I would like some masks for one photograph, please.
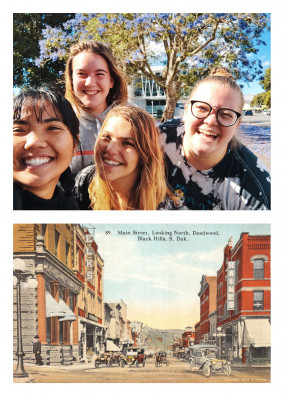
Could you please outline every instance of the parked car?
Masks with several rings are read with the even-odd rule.
[[[252,110],[246,110],[244,114],[246,116],[252,116],[253,114]]]
[[[95,357],[94,364],[95,368],[99,368],[100,365],[106,365],[104,366],[108,367],[112,366],[113,362],[112,358],[112,354],[110,353],[104,353],[100,355]]]
[[[139,367],[139,365],[143,365],[141,366],[145,367],[145,358],[144,349],[139,347],[130,347],[127,349],[127,353],[123,360],[121,360],[121,367],[123,367],[126,365]]]
[[[201,344],[199,345],[195,345],[191,346],[191,355],[189,359],[190,370],[195,371],[202,370],[204,376],[209,377],[211,372],[223,372],[228,377],[231,373],[231,367],[230,362],[224,359],[219,359],[217,356],[218,347],[213,345]]]
[[[265,115],[269,115],[270,116],[271,115],[271,111],[269,110],[263,110],[262,114]]]
[[[121,362],[124,360],[124,356],[123,354],[119,352],[116,352],[112,354],[112,365],[113,365],[117,364],[115,365],[121,366]]]

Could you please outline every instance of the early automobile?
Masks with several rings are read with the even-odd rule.
[[[169,361],[168,361],[166,352],[158,352],[157,354],[156,352],[155,366],[158,367],[163,365],[164,363],[167,367],[169,365]]]
[[[193,371],[202,370],[204,376],[209,377],[211,372],[223,372],[228,377],[231,373],[231,367],[230,362],[224,359],[219,359],[217,356],[218,347],[213,345],[203,344],[198,345],[194,345],[190,347],[191,353],[189,360],[190,370]]]
[[[145,367],[145,358],[144,349],[139,347],[130,347],[127,349],[127,353],[123,360],[121,362],[121,367],[123,367],[126,365],[138,367],[141,365],[144,367]]]
[[[112,354],[110,353],[104,353],[100,355],[95,357],[94,362],[94,364],[95,368],[99,368],[100,365],[106,365],[104,366],[108,367],[112,366],[113,362],[112,358]]]
[[[122,353],[118,352],[116,352],[112,354],[112,363],[113,365],[117,364],[118,366],[122,366],[123,360],[124,362],[124,357]]]

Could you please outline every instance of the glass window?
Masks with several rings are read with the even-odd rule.
[[[264,308],[264,292],[262,291],[254,291],[254,310],[263,310]]]
[[[264,279],[264,259],[255,259],[254,262],[254,279]]]
[[[55,256],[58,256],[58,247],[60,234],[59,233],[56,229],[55,232]]]
[[[66,265],[68,265],[68,259],[69,255],[70,245],[67,241],[65,244],[66,248],[65,247],[66,251]]]

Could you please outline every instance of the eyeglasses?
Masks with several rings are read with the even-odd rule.
[[[216,106],[212,106],[205,102],[195,100],[191,100],[191,111],[193,116],[199,119],[202,119],[207,117],[212,111],[213,107],[218,109],[217,110],[216,116],[218,123],[225,127],[228,127],[234,125],[240,117],[241,115],[239,112],[232,110],[228,108],[217,108]]]

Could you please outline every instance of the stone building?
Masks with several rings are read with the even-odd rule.
[[[86,360],[87,350],[93,352],[95,348],[101,349],[104,331],[103,288],[103,261],[99,254],[97,245],[90,233],[79,225],[69,224],[15,224],[14,229],[14,246],[13,257],[24,261],[30,272],[37,280],[37,288],[21,290],[23,345],[26,359],[34,360],[32,349],[34,337],[38,333],[42,346],[42,356],[44,364],[65,364]],[[16,289],[14,287],[14,358],[16,353],[17,335],[16,309],[17,304]]]
[[[74,253],[73,238],[73,226],[69,224],[19,224],[14,226],[14,258],[22,259],[31,272],[37,279],[38,285],[36,289],[22,290],[22,322],[23,344],[26,359],[33,359],[32,348],[34,337],[38,333],[42,346],[42,356],[44,364],[69,364],[78,358],[79,353],[78,342],[78,312],[77,297],[80,291],[82,284],[77,278],[72,270]],[[16,291],[14,288],[14,350],[17,339],[16,326]]]
[[[105,315],[106,343],[106,350],[108,351],[121,349],[125,345],[132,343],[131,334],[131,324],[127,317],[127,306],[122,299],[120,302],[110,303],[104,303]]]

